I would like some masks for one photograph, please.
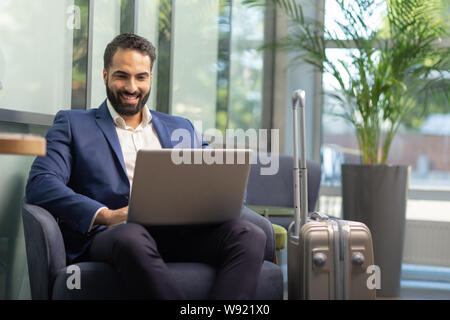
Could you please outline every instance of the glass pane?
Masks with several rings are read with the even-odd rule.
[[[233,0],[220,0],[219,10],[219,41],[217,70],[218,74],[217,79],[217,99],[216,122],[216,128],[224,134],[228,124],[229,88],[230,90],[230,67],[231,45],[231,34],[232,12],[232,6]]]
[[[49,114],[54,114],[60,109],[71,109],[71,102],[72,67],[73,45],[73,29],[76,25],[76,14],[73,8],[74,0],[1,0],[0,5],[0,80],[2,89],[0,89],[0,108]]]
[[[251,8],[242,5],[241,1],[233,1],[232,15],[231,58],[230,84],[229,101],[229,119],[228,127],[232,129],[240,128],[245,129],[253,128],[258,130],[261,126],[262,112],[263,65],[263,51],[257,49],[264,44],[264,9],[260,7],[255,7]]]
[[[98,107],[106,98],[106,91],[103,76],[103,70],[104,66],[103,59],[104,52],[107,45],[116,36],[120,33],[121,11],[121,0],[95,0],[93,4],[94,6],[94,13],[93,37],[92,41],[93,45],[92,58],[92,81],[91,104],[89,107],[94,108]]]
[[[159,57],[158,42],[159,32],[158,27],[159,9],[159,5],[158,1],[152,0],[138,0],[135,5],[137,6],[137,22],[136,24],[137,28],[136,33],[139,35],[144,37],[152,43],[157,49],[157,57],[156,61],[153,66],[153,70],[152,91],[147,104],[151,109],[156,110],[156,93],[158,78],[158,64],[160,56]]]
[[[194,0],[182,1],[178,0],[173,2],[174,18],[172,25],[172,49],[173,55],[172,60],[171,113],[189,118],[194,121],[201,120],[203,126],[199,130],[204,131],[210,128],[218,128],[222,130],[226,128],[261,128],[263,64],[263,52],[257,49],[264,43],[264,10],[260,8],[249,8],[244,6],[238,0],[228,1],[212,0],[204,1]],[[227,52],[218,52],[223,49]]]
[[[174,0],[173,5],[172,38],[172,64],[173,68],[171,86],[171,114],[187,117],[193,121],[202,120],[202,128],[197,129],[201,131],[211,128],[215,128],[216,120],[216,96],[217,74],[218,40],[219,31],[218,26],[219,0]]]
[[[120,7],[121,5],[121,13],[120,32],[121,34],[128,33],[134,33],[134,26],[135,6],[136,0],[121,0]]]
[[[156,109],[161,112],[169,113],[170,105],[171,68],[171,52],[172,18],[172,0],[159,0],[158,36],[157,49],[158,56],[157,61],[157,67],[158,76],[156,90]]]
[[[410,184],[411,188],[425,188],[444,189],[450,191],[450,138],[450,118],[448,114],[440,113],[434,113],[428,115],[423,122],[423,117],[416,117],[416,125],[408,128],[406,127],[401,128],[393,141],[389,155],[388,162],[394,164],[408,164],[412,166],[411,177]]]

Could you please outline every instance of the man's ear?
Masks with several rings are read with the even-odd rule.
[[[103,77],[104,83],[106,86],[108,74],[106,69],[104,67],[103,72]]]

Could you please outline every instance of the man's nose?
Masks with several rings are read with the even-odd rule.
[[[135,93],[137,90],[138,89],[135,81],[133,78],[130,78],[127,82],[125,89],[130,93]]]

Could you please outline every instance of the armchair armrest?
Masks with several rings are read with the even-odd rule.
[[[46,210],[38,206],[28,204],[23,200],[22,212],[25,240],[31,291],[33,299],[49,299],[50,290],[49,286],[54,280],[58,271],[66,267],[66,257],[63,239],[58,225],[54,217]]]
[[[275,258],[275,237],[273,227],[271,222],[267,219],[255,212],[246,207],[243,207],[241,213],[241,219],[248,221],[254,224],[259,227],[265,232],[266,236],[266,244],[265,255],[264,259],[268,261],[273,262]]]

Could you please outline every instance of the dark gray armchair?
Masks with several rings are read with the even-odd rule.
[[[68,270],[63,239],[58,225],[52,215],[43,208],[24,202],[22,212],[32,299],[122,299],[118,281],[118,276],[109,264],[94,262],[84,262],[75,264],[81,269],[81,289],[68,289],[67,281],[72,274]],[[273,263],[275,252],[275,240],[272,225],[268,220],[248,209],[244,209],[242,218],[255,224],[263,229],[267,237],[265,259],[257,288],[256,299],[266,300],[283,299],[283,277],[281,268]],[[209,265],[201,263],[169,263],[168,265],[174,277],[181,285],[188,299],[206,299],[215,277],[215,269]]]

